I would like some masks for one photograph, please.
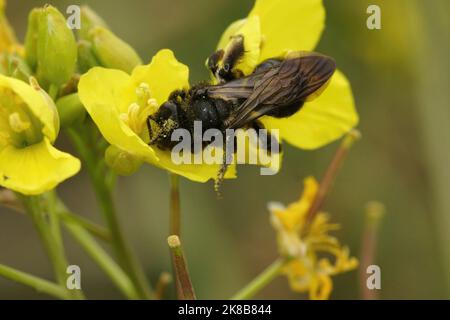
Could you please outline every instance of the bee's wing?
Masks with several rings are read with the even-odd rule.
[[[208,97],[215,99],[230,100],[245,100],[249,98],[252,94],[256,85],[257,81],[261,79],[263,75],[257,76],[250,76],[230,81],[223,84],[212,86],[208,88]]]
[[[301,104],[310,96],[324,86],[331,77],[334,72],[336,67],[333,59],[329,57],[316,53],[293,52],[279,64],[275,64],[270,67],[255,73],[245,78],[239,79],[244,86],[239,87],[237,83],[230,86],[230,96],[234,88],[239,95],[247,95],[245,102],[235,110],[227,121],[227,128],[240,128],[252,121],[277,109],[293,105],[297,103]]]
[[[281,64],[283,60],[275,59],[269,59],[264,62],[260,64],[250,76],[244,77],[229,81],[225,83],[212,86],[208,88],[208,97],[215,99],[230,100],[245,100],[249,98],[252,94],[257,84],[266,74],[270,69]]]

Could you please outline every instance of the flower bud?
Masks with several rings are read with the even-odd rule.
[[[78,35],[80,39],[87,40],[89,39],[89,33],[91,29],[98,26],[101,27],[108,28],[108,27],[104,20],[93,10],[89,7],[89,6],[85,5],[81,7],[81,28],[78,32]]]
[[[68,28],[64,16],[54,7],[48,5],[43,8],[41,13],[38,18],[38,41],[37,45],[38,69],[38,73],[40,80],[47,84],[62,85],[70,79],[75,69],[77,56],[77,45],[72,31]]]
[[[94,27],[90,32],[90,39],[92,43],[94,52],[101,65],[108,68],[112,68],[122,70],[130,74],[134,68],[142,63],[141,59],[133,48],[125,42],[116,36],[110,31],[102,27]]]
[[[105,161],[110,168],[115,172],[120,175],[128,176],[132,174],[142,165],[142,161],[137,158],[133,155],[111,144],[105,151]]]
[[[56,102],[56,106],[58,111],[61,127],[66,128],[71,126],[75,123],[83,121],[85,119],[86,113],[85,109],[80,100],[77,93],[72,94],[68,95],[61,98]]]
[[[78,64],[79,70],[82,74],[83,73],[87,72],[90,68],[97,66],[101,65],[100,64],[95,55],[93,51],[91,43],[87,41],[83,40],[82,40],[78,42]]]
[[[28,17],[28,25],[26,34],[25,39],[25,57],[28,64],[31,69],[35,71],[37,67],[37,52],[38,30],[38,24],[39,16],[42,12],[42,9],[36,8],[31,10]]]

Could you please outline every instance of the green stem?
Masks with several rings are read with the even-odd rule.
[[[126,243],[119,225],[111,191],[106,182],[103,170],[99,170],[99,165],[100,161],[97,157],[92,146],[90,146],[86,138],[81,136],[77,130],[70,128],[67,132],[80,156],[84,161],[90,177],[98,202],[111,234],[113,247],[118,260],[121,265],[128,274],[138,290],[142,298],[148,299],[153,298],[153,295],[143,271]]]
[[[66,271],[68,265],[63,246],[60,231],[59,222],[57,219],[57,215],[52,210],[48,210],[48,212],[44,212],[41,201],[42,200],[40,196],[22,196],[22,200],[38,231],[53,267],[56,279],[58,283],[62,288],[66,288],[66,278],[67,276]],[[68,293],[72,298],[79,299],[83,298],[82,292],[78,290],[68,290],[67,288]]]
[[[379,290],[370,290],[367,285],[367,267],[376,263],[376,256],[378,237],[378,233],[381,221],[385,213],[385,208],[383,204],[379,202],[373,201],[366,204],[366,221],[361,244],[361,248],[359,268],[361,298],[364,300],[377,300],[379,297]]]
[[[70,299],[72,298],[69,292],[63,287],[51,282],[32,275],[1,264],[0,265],[0,276],[33,288],[38,291],[60,299]]]
[[[49,96],[51,97],[53,101],[56,101],[58,96],[59,89],[57,85],[51,84],[48,91]]]
[[[169,225],[170,223],[169,232],[170,235],[175,235],[180,236],[181,232],[181,220],[180,205],[179,182],[179,176],[173,173],[169,173],[170,179],[170,212]]]
[[[64,225],[69,232],[85,250],[88,254],[111,279],[125,296],[130,299],[139,299],[139,294],[130,279],[125,273],[92,237],[90,234],[79,225],[70,221],[65,221]]]
[[[69,232],[85,250],[88,254],[113,281],[125,296],[130,299],[135,299],[139,298],[139,294],[128,276],[105,251],[94,239],[88,231],[74,219],[67,219],[63,221],[65,227]],[[69,215],[73,217],[77,215],[70,213],[63,202],[57,197],[57,210],[60,215]]]
[[[270,265],[261,273],[242,289],[231,298],[231,300],[246,300],[250,299],[264,288],[275,278],[280,274],[281,268],[285,265],[286,261],[285,259],[279,258]]]
[[[66,210],[58,211],[59,216],[64,223],[68,222],[69,223],[74,223],[82,227],[91,234],[96,237],[106,242],[111,242],[111,235],[109,231],[105,228],[101,226],[96,224],[89,220],[81,216],[72,213]]]

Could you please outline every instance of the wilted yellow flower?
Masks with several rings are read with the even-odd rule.
[[[226,51],[238,37],[242,36],[244,41],[244,54],[235,67],[245,75],[251,74],[257,65],[268,58],[284,57],[291,51],[312,51],[316,46],[324,29],[325,17],[325,10],[322,4],[322,0],[256,0],[255,4],[247,18],[239,20],[231,24],[226,30],[219,41],[218,48]],[[337,139],[357,125],[358,120],[350,84],[341,71],[337,70],[330,80],[327,88],[316,98],[306,102],[302,108],[295,114],[287,118],[262,117],[261,120],[268,129],[280,129],[280,137],[296,147],[307,149],[314,149],[320,147]]]
[[[53,102],[42,89],[35,83],[31,86],[19,80],[0,75],[0,186],[28,195],[39,194],[52,189],[61,182],[77,173],[80,168],[79,160],[66,153],[61,152],[52,146],[58,134],[59,128],[59,120],[55,106]]]
[[[177,61],[172,51],[165,49],[158,52],[149,64],[136,67],[130,75],[123,71],[98,67],[92,69],[81,77],[79,84],[79,96],[86,109],[104,137],[111,145],[111,149],[106,152],[107,161],[118,173],[129,174],[135,171],[142,162],[147,162],[195,181],[203,182],[216,177],[220,165],[174,164],[171,159],[171,153],[148,145],[149,135],[145,120],[163,104],[172,92],[178,89],[187,89],[189,85],[189,72],[188,67]],[[232,176],[234,172],[230,171],[228,177]]]
[[[308,225],[306,220],[308,212],[316,196],[318,189],[318,184],[314,178],[310,177],[304,180],[304,192],[298,201],[291,204],[287,207],[277,203],[271,203],[269,207],[271,214],[271,222],[277,233],[277,237],[280,254],[289,259],[282,271],[288,278],[292,290],[299,292],[308,292],[311,299],[327,299],[331,293],[332,287],[331,276],[351,270],[357,267],[358,263],[357,259],[349,256],[349,249],[341,245],[337,239],[328,233],[338,229],[339,225],[330,223],[327,213],[319,212]]]

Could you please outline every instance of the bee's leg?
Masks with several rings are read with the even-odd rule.
[[[270,156],[272,153],[272,144],[274,143],[278,145],[278,153],[282,153],[281,145],[277,139],[273,134],[272,135],[268,129],[266,139],[263,139],[261,135],[259,130],[266,129],[260,121],[256,120],[251,123],[251,127],[255,130],[258,135],[259,142],[258,147],[263,149],[267,151]]]
[[[152,132],[150,120],[150,117],[147,117],[146,122],[147,127],[148,131],[149,139],[149,143],[147,144],[151,144],[152,140]]]
[[[151,121],[153,121],[156,123],[154,119],[150,116],[148,118],[147,116],[146,123],[148,131],[149,139],[148,145],[152,145],[157,139],[158,137],[158,133],[154,134],[153,129],[152,131]]]
[[[232,163],[233,159],[233,150],[230,150],[229,146],[231,139],[232,139],[236,138],[234,134],[229,135],[225,134],[225,144],[223,150],[223,157],[222,164],[218,172],[218,174],[215,180],[214,189],[220,199],[222,197],[220,189],[224,179],[225,175],[230,164]]]

